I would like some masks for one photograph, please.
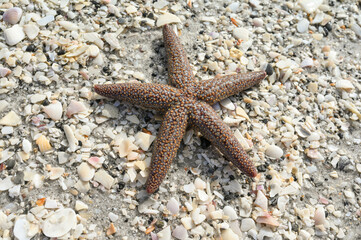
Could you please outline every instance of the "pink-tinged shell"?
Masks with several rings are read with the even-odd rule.
[[[256,222],[259,223],[267,224],[268,225],[278,227],[280,225],[278,221],[273,217],[269,214],[264,215],[266,216],[261,216],[257,217]]]
[[[50,104],[44,107],[43,110],[51,119],[55,121],[60,120],[62,116],[63,110],[62,104],[58,101],[55,100]]]
[[[320,207],[316,209],[314,217],[315,224],[316,226],[318,225],[322,225],[326,222],[325,211],[323,207]]]
[[[88,159],[88,163],[94,167],[95,168],[99,168],[101,167],[103,162],[104,162],[104,159],[102,159],[98,157],[91,157]]]
[[[51,147],[49,140],[43,135],[42,135],[36,140],[36,144],[38,145],[40,151],[42,152],[46,152],[52,149],[52,145]]]
[[[17,7],[15,7],[8,9],[3,15],[3,20],[8,23],[11,24],[17,24],[20,19],[22,15],[22,9],[21,9]]]
[[[74,114],[81,112],[88,110],[87,109],[84,105],[83,103],[76,101],[72,100],[69,105],[67,109],[67,113],[66,114],[68,118],[69,118]]]
[[[319,202],[326,205],[330,203],[329,202],[326,198],[322,197],[320,197],[319,200]]]

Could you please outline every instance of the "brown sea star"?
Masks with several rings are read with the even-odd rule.
[[[185,52],[181,44],[179,39],[169,25],[163,26],[163,35],[168,62],[168,68],[169,80],[174,87],[159,84],[149,83],[123,83],[117,84],[95,85],[95,92],[103,96],[119,100],[123,100],[143,107],[161,111],[165,113],[155,144],[152,157],[150,173],[146,185],[146,189],[148,193],[152,193],[157,190],[166,175],[172,161],[176,155],[178,149],[182,138],[188,125],[194,127],[206,138],[222,152],[226,158],[246,174],[251,177],[257,176],[257,171],[246,153],[230,129],[215,112],[211,105],[229,96],[233,95],[258,83],[267,75],[265,71],[246,73],[217,77],[213,79],[196,82]]]

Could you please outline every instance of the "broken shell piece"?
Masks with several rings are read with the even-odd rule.
[[[66,209],[61,209],[57,210],[54,214],[50,215],[47,219],[45,219],[42,229],[43,232],[45,236],[53,238],[57,238],[62,236],[69,232],[70,230],[75,228],[77,223],[75,211],[69,208],[64,208]]]
[[[345,92],[349,92],[351,91],[355,88],[352,83],[348,80],[338,80],[337,82],[336,80],[336,85],[335,85],[337,89],[347,91]]]
[[[12,71],[10,69],[6,68],[0,67],[0,75],[1,77],[5,77],[9,75]]]
[[[323,207],[320,207],[316,209],[314,216],[315,225],[318,226],[316,225],[321,225],[325,224],[326,220],[325,215],[325,211]]]
[[[75,137],[73,131],[71,127],[67,125],[64,125],[64,130],[67,140],[69,144],[70,151],[73,152],[76,150],[78,144],[78,140]]]
[[[92,157],[88,159],[88,163],[94,167],[95,168],[100,168],[102,165],[104,161],[104,158],[94,157]]]
[[[265,216],[261,216],[257,217],[256,222],[258,223],[262,223],[272,226],[276,226],[276,227],[280,225],[276,219],[267,213],[266,214]]]
[[[60,102],[55,100],[50,104],[44,107],[43,110],[52,120],[56,121],[61,119],[63,110],[62,105]]]
[[[180,240],[187,239],[188,239],[188,233],[186,229],[182,226],[178,226],[173,230],[172,235],[173,237]]]
[[[114,178],[111,176],[105,171],[101,169],[102,170],[97,171],[94,176],[94,181],[98,182],[103,185],[106,189],[110,189],[112,186],[114,182]]]
[[[263,209],[263,210],[267,210],[268,208],[268,200],[267,198],[262,191],[258,190],[257,195],[257,197],[254,203],[257,206]]]
[[[43,135],[42,135],[36,140],[36,144],[38,145],[40,151],[42,152],[46,152],[52,149],[52,146],[50,144],[48,139]]]
[[[155,139],[155,136],[142,132],[138,132],[135,136],[135,142],[142,150],[147,151],[152,143]]]
[[[21,120],[20,116],[19,116],[13,111],[11,111],[3,117],[0,121],[0,125],[11,126],[19,126],[17,125],[21,124]]]
[[[67,109],[67,113],[66,114],[69,119],[73,114],[77,114],[77,113],[86,111],[87,109],[84,105],[83,103],[73,100],[72,100],[69,105]]]
[[[174,198],[171,198],[168,202],[166,207],[168,207],[166,208],[170,211],[171,215],[172,213],[173,215],[178,213],[179,211],[179,205],[178,201]]]
[[[14,237],[15,235],[16,239],[23,240],[29,240],[38,233],[39,229],[38,225],[30,223],[26,218],[26,215],[21,215],[16,219],[15,224],[13,229]]]
[[[12,27],[4,30],[4,34],[5,38],[7,44],[11,46],[15,45],[21,41],[25,38],[25,34],[22,27],[17,24]]]
[[[166,13],[160,16],[159,17],[156,24],[157,24],[157,27],[163,26],[163,25],[171,23],[180,23],[181,21],[177,16],[169,13]]]
[[[31,40],[35,39],[38,35],[40,30],[38,26],[37,25],[33,23],[29,23],[29,24],[24,25],[23,29],[28,38]]]
[[[106,234],[107,236],[112,235],[116,233],[116,229],[113,223],[112,222],[107,230]]]
[[[283,155],[283,150],[279,147],[275,145],[271,145],[269,146],[268,146],[265,152],[266,155],[271,158],[278,159],[282,157]]]
[[[89,181],[93,178],[95,173],[95,169],[90,166],[85,162],[84,162],[80,164],[77,169],[79,176],[79,178],[83,181]]]
[[[3,20],[8,23],[10,24],[14,24],[18,23],[22,15],[23,10],[17,7],[13,7],[5,11],[5,13],[3,15]]]
[[[50,180],[54,180],[57,179],[64,174],[65,170],[64,168],[58,167],[52,167],[50,171]]]

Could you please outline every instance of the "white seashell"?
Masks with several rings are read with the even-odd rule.
[[[94,167],[95,168],[100,168],[102,165],[104,161],[104,158],[94,157],[92,157],[88,159],[88,163]]]
[[[288,203],[289,199],[289,197],[287,196],[280,196],[277,201],[277,205],[278,209],[282,212],[285,212],[286,208],[286,204]]]
[[[165,227],[164,229],[157,233],[158,239],[159,240],[170,240],[171,238],[171,231],[170,226]]]
[[[249,39],[249,31],[247,29],[243,28],[236,28],[234,29],[233,30],[233,36],[237,39],[243,40],[244,41],[248,41]]]
[[[9,126],[6,126],[1,129],[1,133],[5,135],[12,134],[13,132],[13,127]]]
[[[229,98],[227,98],[220,101],[221,106],[222,106],[227,109],[232,111],[235,110],[235,105],[231,102]]]
[[[309,26],[309,22],[310,23],[307,19],[301,19],[297,24],[297,30],[298,32],[303,33],[307,31]]]
[[[190,217],[183,217],[182,219],[181,217],[181,222],[186,230],[188,230],[192,228],[193,227],[192,218]]]
[[[50,175],[49,179],[52,180],[58,179],[60,177],[64,174],[65,170],[64,168],[58,167],[52,167],[50,171]]]
[[[267,210],[268,208],[268,200],[267,198],[262,191],[258,190],[257,195],[257,197],[255,201],[254,200],[254,205],[263,209],[263,210]]]
[[[64,125],[64,130],[69,146],[70,151],[73,152],[76,150],[78,144],[78,140],[75,137],[74,133],[72,129],[69,125]]]
[[[85,162],[83,162],[78,166],[77,171],[79,175],[79,178],[83,181],[89,181],[93,178],[95,173],[95,169],[90,166]]]
[[[302,68],[313,67],[314,65],[313,59],[311,58],[306,58],[301,62],[300,67]]]
[[[75,24],[71,22],[67,21],[58,21],[58,24],[64,28],[65,29],[70,31],[74,31],[79,29],[79,27]]]
[[[209,213],[209,214],[212,220],[222,219],[223,215],[223,211],[221,210],[215,210]]]
[[[186,229],[184,229],[186,228],[182,226],[178,226],[173,230],[172,235],[173,237],[177,239],[182,240],[188,239],[188,233]]]
[[[39,231],[39,227],[37,224],[33,224],[28,221],[26,215],[20,215],[16,220],[14,225],[13,232],[17,240],[29,240],[33,238],[38,232]]]
[[[58,210],[53,214],[46,218],[43,224],[42,229],[43,232],[45,236],[53,238],[57,238],[62,236],[69,232],[71,229],[75,229],[77,223],[75,211],[69,208],[64,208],[66,209],[60,209]]]
[[[87,109],[84,105],[83,103],[73,100],[72,100],[69,105],[67,109],[67,110],[66,114],[69,119],[73,114],[77,114],[77,113],[86,111]]]
[[[43,135],[42,135],[36,140],[36,144],[38,145],[40,151],[42,152],[46,152],[52,149],[51,145],[50,144],[48,139]]]
[[[266,224],[272,226],[276,226],[276,227],[280,225],[278,221],[272,216],[267,213],[266,212],[265,216],[261,216],[257,217],[256,221],[257,223],[261,223]]]
[[[5,77],[9,75],[12,71],[10,69],[6,68],[0,67],[0,75],[1,77]]]
[[[54,209],[59,207],[57,201],[52,199],[46,198],[46,201],[44,207],[48,209]]]
[[[112,186],[114,182],[114,178],[109,175],[106,171],[101,169],[102,170],[97,171],[94,176],[94,181],[98,182],[103,185],[106,189],[110,189]]]
[[[206,218],[207,217],[203,214],[200,214],[200,208],[197,208],[193,210],[191,214],[191,217],[194,223],[195,224],[197,225],[203,222]]]
[[[195,189],[195,187],[193,183],[189,183],[191,184],[184,185],[183,188],[186,193],[192,193]]]
[[[221,234],[221,239],[226,240],[236,240],[240,239],[238,235],[232,231],[233,230],[229,228],[224,230],[223,230]]]
[[[251,229],[254,229],[256,226],[254,220],[251,218],[244,218],[246,219],[242,219],[241,226],[241,231],[243,232],[247,232]]]
[[[275,145],[271,145],[269,146],[268,146],[265,152],[266,155],[271,158],[278,159],[282,157],[283,155],[283,150],[279,147]]]
[[[107,43],[108,41],[108,43],[111,47],[115,49],[119,49],[120,48],[120,44],[118,39],[117,38],[115,33],[106,33],[105,35],[104,33],[104,38]]]
[[[0,180],[0,191],[5,191],[13,187],[14,185],[14,184],[11,180],[12,177],[10,176],[5,177],[7,178],[1,179]]]
[[[86,210],[88,209],[88,205],[83,202],[79,200],[77,200],[75,204],[75,210],[77,211]]]
[[[236,212],[233,207],[229,206],[225,206],[223,209],[224,214],[228,216],[230,221],[232,221],[238,219],[237,213]]]
[[[353,90],[354,88],[353,84],[348,80],[339,80],[337,81],[336,82],[336,88],[340,90],[345,90],[343,91],[349,92]]]
[[[31,40],[35,39],[38,35],[40,30],[38,26],[37,25],[33,23],[29,23],[29,24],[24,25],[23,29],[27,37]]]
[[[323,207],[320,207],[316,209],[314,216],[315,225],[317,226],[318,225],[323,225],[326,221],[325,215],[325,211]]]
[[[52,120],[56,121],[61,119],[63,111],[63,109],[62,105],[59,101],[55,100],[52,103],[44,107],[43,106],[43,110]]]
[[[209,198],[209,197],[205,191],[203,190],[198,190],[198,196],[199,200],[203,201],[204,202],[208,200]]]
[[[137,12],[137,8],[135,6],[131,5],[129,5],[125,10],[128,14],[132,14]]]
[[[299,3],[304,11],[310,14],[314,12],[322,5],[323,1],[324,0],[300,0]]]
[[[40,26],[44,26],[53,21],[54,21],[54,16],[52,15],[48,15],[44,17],[38,20],[37,19],[37,24]]]
[[[138,132],[135,136],[135,144],[137,144],[142,150],[147,151],[152,143],[155,139],[156,137],[150,134],[149,134],[142,132]]]
[[[23,10],[17,7],[13,7],[5,11],[5,13],[3,15],[3,20],[8,23],[10,24],[14,24],[18,23],[22,15]]]
[[[179,210],[179,205],[178,201],[174,198],[171,198],[168,202],[166,206],[167,208],[170,212],[170,213],[174,215],[174,214],[178,214]]]
[[[361,27],[356,23],[352,23],[350,27],[355,33],[360,39],[361,37]]]
[[[174,23],[181,23],[181,20],[175,15],[168,13],[166,13],[160,16],[159,17],[157,21],[157,27],[159,27],[167,24]]]
[[[195,188],[202,190],[206,188],[206,182],[201,179],[197,177],[195,180],[194,184]]]
[[[22,144],[22,148],[25,153],[29,153],[32,149],[32,145],[30,141],[26,139],[23,139]]]
[[[22,27],[17,24],[10,28],[4,30],[4,34],[5,38],[7,44],[11,46],[15,45],[21,41],[25,38],[25,34]]]
[[[94,58],[98,56],[100,51],[98,47],[99,46],[94,45],[90,45],[88,49],[87,48],[87,52],[90,57],[94,57]]]

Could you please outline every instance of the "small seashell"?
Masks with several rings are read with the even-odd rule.
[[[20,215],[16,220],[14,225],[13,232],[14,235],[16,239],[21,240],[29,240],[33,238],[38,232],[39,231],[39,227],[37,224],[33,224],[28,221],[26,215]]]
[[[29,24],[24,25],[23,29],[27,37],[31,40],[35,39],[38,35],[40,30],[38,26],[37,25],[33,23],[29,23]]]
[[[5,177],[7,178],[1,179],[0,180],[0,191],[5,191],[13,187],[14,185],[14,184],[11,179],[13,177],[9,176]]]
[[[5,11],[5,13],[3,15],[3,20],[8,23],[13,25],[14,24],[18,23],[22,15],[22,9],[17,7],[13,7]]]
[[[355,23],[351,23],[350,27],[360,39],[361,37],[361,28],[358,24],[354,22]]]
[[[283,155],[283,150],[279,147],[275,145],[272,145],[268,146],[265,152],[265,154],[269,157],[274,159],[278,159],[282,157]]]
[[[246,219],[242,219],[241,226],[241,231],[243,232],[247,232],[251,229],[255,228],[256,226],[254,220],[251,218],[244,218]]]
[[[104,161],[104,158],[94,157],[92,157],[88,159],[88,163],[94,167],[95,168],[100,168],[102,165]]]
[[[103,185],[106,189],[110,189],[112,186],[114,182],[114,178],[107,173],[106,171],[101,169],[102,170],[97,171],[94,176],[94,181],[98,182]]]
[[[207,217],[203,214],[200,214],[200,208],[197,208],[193,210],[191,214],[191,217],[194,223],[195,224],[197,225],[203,222],[206,218]]]
[[[117,230],[116,229],[113,223],[112,222],[106,232],[106,235],[109,236],[115,234]]]
[[[159,18],[157,20],[157,27],[163,26],[164,25],[172,23],[181,23],[181,21],[176,15],[168,13],[166,13],[164,14],[159,16]]]
[[[182,226],[178,226],[173,230],[172,235],[173,237],[177,239],[182,240],[188,239],[188,233],[186,229],[184,229],[186,228]]]
[[[58,179],[58,178],[64,174],[65,170],[64,168],[58,167],[52,167],[50,171],[50,175],[49,179],[52,180]]]
[[[94,45],[90,45],[88,49],[87,48],[87,52],[89,56],[94,58],[98,56],[100,52],[100,51],[98,47],[99,46]]]
[[[192,219],[191,217],[183,217],[182,219],[181,217],[181,222],[186,230],[190,230],[193,226]]]
[[[220,101],[221,106],[222,106],[227,109],[232,111],[236,109],[234,104],[231,102],[229,98],[227,98]]]
[[[60,209],[56,211],[44,220],[42,228],[42,231],[45,236],[52,238],[57,238],[62,236],[69,232],[70,230],[75,228],[77,223],[75,211],[69,208],[63,208],[65,209]]]
[[[314,65],[313,59],[311,58],[306,58],[301,62],[300,67],[303,68],[313,67]]]
[[[322,5],[323,1],[324,0],[300,0],[299,3],[304,11],[310,14],[314,12]]]
[[[228,229],[223,230],[221,234],[221,239],[226,240],[238,240],[239,238],[239,236],[235,233],[231,230],[233,229],[228,228]]]
[[[267,198],[262,191],[258,190],[257,195],[257,197],[255,201],[254,200],[254,205],[263,209],[263,210],[267,210],[268,208],[268,200]]]
[[[244,41],[248,41],[249,39],[249,31],[247,29],[243,28],[236,28],[234,29],[233,30],[233,36],[237,39],[243,40]]]
[[[353,90],[354,88],[353,84],[348,80],[339,80],[337,81],[336,82],[336,88],[340,90],[345,90],[343,91],[349,92]]]
[[[261,223],[266,224],[272,226],[276,226],[276,227],[280,225],[276,219],[269,214],[267,213],[266,212],[265,216],[258,216],[256,220],[257,223]]]
[[[142,132],[138,132],[135,136],[135,144],[137,144],[142,150],[147,151],[152,143],[155,139],[156,137],[150,134],[149,134]]]
[[[22,148],[25,153],[29,153],[32,149],[32,145],[30,141],[26,139],[23,139],[22,144]]]
[[[0,67],[0,75],[1,77],[5,77],[9,75],[12,71],[10,69],[6,68]]]
[[[89,181],[93,178],[95,173],[95,169],[90,166],[85,162],[83,162],[78,166],[77,171],[79,175],[79,178],[83,181]]]
[[[15,45],[21,41],[25,38],[25,34],[22,27],[17,24],[12,27],[4,30],[4,34],[5,38],[7,44],[11,46]]]
[[[171,231],[170,226],[168,226],[162,230],[161,231],[157,233],[158,239],[159,240],[170,240],[171,238]]]
[[[36,144],[38,145],[40,151],[42,152],[46,152],[52,149],[51,145],[50,144],[48,139],[43,135],[42,135],[36,140]]]
[[[238,219],[237,213],[236,212],[233,207],[229,206],[225,206],[223,209],[224,214],[229,217],[229,220],[232,221]]]
[[[321,225],[325,224],[326,220],[325,215],[325,211],[323,207],[320,207],[316,209],[314,216],[315,225],[318,226],[316,225]]]
[[[189,183],[191,184],[184,185],[183,188],[186,193],[192,193],[195,189],[195,187],[193,183]]]
[[[55,19],[53,15],[48,15],[44,17],[38,20],[37,19],[37,24],[40,26],[44,26],[48,24],[49,23],[51,23]]]
[[[223,215],[223,211],[221,210],[215,210],[209,213],[209,214],[212,220],[222,219]]]
[[[119,49],[120,48],[120,44],[118,38],[117,40],[116,34],[112,33],[106,33],[105,35],[104,33],[104,38],[107,43],[113,48],[115,49]]]
[[[170,213],[174,215],[174,214],[178,214],[179,210],[179,205],[178,201],[174,198],[171,198],[168,202],[166,206],[167,208],[170,212]]]
[[[67,113],[66,114],[69,119],[73,114],[77,114],[77,113],[86,111],[87,109],[84,105],[83,103],[73,100],[72,100],[69,105],[67,109]]]
[[[74,31],[79,29],[79,27],[75,24],[71,22],[67,21],[58,21],[58,24],[64,28],[65,29],[70,31]]]
[[[69,125],[64,125],[64,130],[69,146],[70,151],[73,152],[76,150],[78,144],[78,140],[75,137],[74,133],[72,129]]]
[[[198,189],[202,190],[206,188],[206,182],[201,179],[197,177],[195,180],[194,185],[196,189]]]
[[[52,120],[56,121],[60,120],[62,116],[63,110],[62,104],[59,101],[55,100],[52,103],[44,107],[43,106],[43,110]]]
[[[59,207],[57,201],[52,199],[46,198],[46,201],[44,207],[48,209],[54,209]]]
[[[13,132],[13,127],[9,126],[6,126],[1,129],[1,133],[5,135],[12,134]]]
[[[198,190],[198,196],[199,200],[203,201],[204,202],[208,200],[209,198],[209,197],[205,191],[203,190]]]
[[[83,202],[79,200],[76,200],[75,206],[75,210],[78,211],[84,210],[88,209],[88,205],[87,205]]]
[[[303,33],[307,31],[309,26],[309,21],[306,19],[302,19],[298,22],[297,27],[297,31],[301,33]]]

